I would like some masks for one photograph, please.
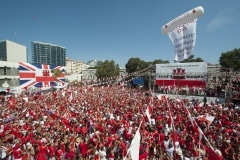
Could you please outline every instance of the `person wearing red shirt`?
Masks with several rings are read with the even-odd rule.
[[[13,153],[13,158],[16,160],[21,160],[22,158],[23,152],[21,148],[21,146],[18,142],[14,144],[16,145],[13,147],[12,155]]]
[[[139,156],[139,160],[147,160],[149,152],[149,143],[147,142],[142,142],[145,143],[146,147],[145,148],[141,145],[140,144],[140,148],[139,151],[140,149]]]
[[[56,149],[54,145],[54,143],[50,143],[48,147],[49,159],[50,160],[54,160],[55,158]]]
[[[70,160],[74,160],[75,158],[75,153],[73,149],[72,147],[71,149],[71,145],[67,145],[69,146],[66,146],[66,151],[64,157],[64,159]]]
[[[122,152],[122,157],[124,157],[127,153],[127,148],[126,144],[122,141],[122,138],[120,144]]]
[[[55,156],[56,154],[56,160],[62,160],[63,154],[63,150],[62,152],[61,146],[62,145],[58,144],[56,152]]]
[[[47,160],[47,154],[48,152],[47,148],[43,142],[40,142],[38,148],[38,152],[36,156],[37,158],[37,160]]]
[[[87,157],[87,153],[88,147],[86,142],[84,138],[82,139],[81,140],[78,146],[80,153],[83,158],[86,158]]]
[[[109,160],[114,160],[115,156],[114,157],[114,152],[116,146],[114,147],[115,146],[111,146],[110,148],[109,146],[109,153],[108,157],[109,155]]]

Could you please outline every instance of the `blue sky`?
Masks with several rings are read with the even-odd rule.
[[[210,63],[217,64],[222,52],[230,51],[236,48],[240,48],[240,19],[239,15],[240,9],[240,4],[238,0],[219,1],[219,0],[154,0],[6,0],[1,2],[1,12],[0,17],[1,21],[0,28],[0,40],[9,40],[23,45],[28,48],[28,53],[31,53],[31,41],[38,41],[55,44],[65,47],[67,51],[67,57],[76,60],[86,62],[93,59],[104,60],[113,60],[123,68],[130,57],[138,57],[145,61],[152,61],[156,59],[168,60],[173,63],[174,57],[174,48],[172,43],[168,36],[161,33],[161,27],[171,20],[195,7],[200,6],[204,8],[204,15],[198,19],[197,26],[197,35],[196,44],[193,53],[195,58],[199,57]]]

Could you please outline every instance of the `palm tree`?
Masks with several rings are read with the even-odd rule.
[[[57,69],[52,69],[51,72],[53,76],[54,77],[56,82],[60,81],[58,79],[58,77],[61,77],[59,76],[63,74],[61,70]]]

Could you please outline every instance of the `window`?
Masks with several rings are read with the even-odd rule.
[[[7,75],[7,67],[5,65],[4,69],[3,73],[4,71],[4,75]]]

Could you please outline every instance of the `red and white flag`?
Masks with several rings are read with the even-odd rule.
[[[191,115],[191,114],[187,108],[183,105],[183,109],[186,113],[188,116],[189,120],[190,120],[192,125],[194,126],[194,120]]]
[[[210,160],[223,160],[223,157],[222,156],[217,154],[212,148],[208,147],[207,148],[209,157],[207,158]]]
[[[145,114],[146,114],[149,121],[150,122],[151,122],[152,108],[151,101],[150,103],[147,107]]]
[[[215,117],[207,115],[200,115],[202,116],[198,116],[197,119],[200,121],[206,122],[209,126],[211,124]]]
[[[149,121],[150,123],[151,121],[151,113],[150,115],[149,107],[147,107],[145,114],[146,114]]]

